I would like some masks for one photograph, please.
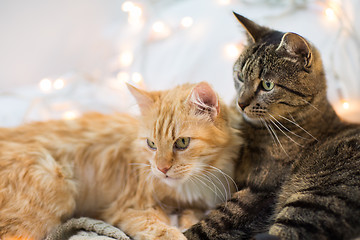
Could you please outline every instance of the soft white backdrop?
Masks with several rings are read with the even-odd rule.
[[[135,10],[124,11],[124,1],[106,0],[49,1],[43,0],[1,0],[0,8],[0,126],[15,126],[24,122],[57,118],[72,118],[86,111],[97,111],[108,112],[133,110],[133,101],[124,87],[124,80],[151,90],[165,89],[184,82],[197,82],[206,80],[212,84],[222,97],[229,103],[235,94],[232,81],[232,65],[245,40],[244,32],[232,14],[233,10],[263,25],[283,31],[291,31],[299,33],[314,43],[320,50],[323,56],[328,78],[329,98],[337,108],[341,115],[347,118],[360,121],[360,77],[360,44],[359,40],[360,18],[357,13],[360,9],[360,1],[354,0],[291,0],[185,0],[181,1],[169,0],[142,0],[132,2],[135,6]],[[181,24],[184,17],[188,17],[186,27]]]

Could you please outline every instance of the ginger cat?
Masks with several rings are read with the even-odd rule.
[[[186,84],[167,91],[147,92],[128,85],[130,91],[136,99],[141,111],[139,118],[123,114],[106,115],[98,114],[87,114],[80,118],[72,120],[57,120],[33,123],[10,129],[0,128],[0,239],[14,236],[35,239],[42,239],[55,227],[68,218],[74,216],[88,216],[101,219],[120,228],[134,239],[186,239],[179,229],[170,225],[169,214],[181,210],[185,213],[179,221],[184,229],[196,221],[195,211],[204,211],[229,198],[234,186],[232,182],[233,167],[241,141],[236,130],[232,126],[232,114],[220,100],[209,84],[203,82],[198,84]]]

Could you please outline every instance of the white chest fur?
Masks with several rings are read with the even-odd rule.
[[[176,187],[176,191],[180,197],[180,201],[190,204],[198,203],[202,204],[206,204],[206,208],[212,208],[219,203],[224,202],[230,199],[232,193],[235,188],[233,181],[230,176],[225,173],[221,172],[208,172],[210,173],[195,176],[190,179],[184,183]]]

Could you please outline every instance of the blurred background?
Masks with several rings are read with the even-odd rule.
[[[114,112],[136,112],[135,102],[126,89],[125,82],[150,90],[158,90],[170,88],[180,83],[209,81],[222,98],[229,104],[235,95],[232,77],[232,66],[246,43],[244,31],[231,12],[235,11],[263,25],[279,30],[296,32],[314,43],[321,51],[328,81],[328,96],[339,114],[346,119],[360,122],[360,15],[360,1],[356,0],[135,0],[128,1],[112,0],[67,0],[57,1],[35,0],[30,1],[18,0],[0,0],[0,127],[16,126],[25,122],[58,118],[72,119],[87,111]]]

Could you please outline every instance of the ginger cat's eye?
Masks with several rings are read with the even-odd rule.
[[[147,145],[148,145],[150,149],[155,150],[157,150],[156,144],[152,141],[148,139],[147,140]]]
[[[185,138],[181,138],[177,139],[174,145],[174,148],[178,150],[184,150],[188,147],[190,142],[190,138],[188,137],[183,137]]]
[[[264,90],[269,91],[273,89],[275,85],[273,82],[267,81],[262,81],[262,83],[261,83]]]

